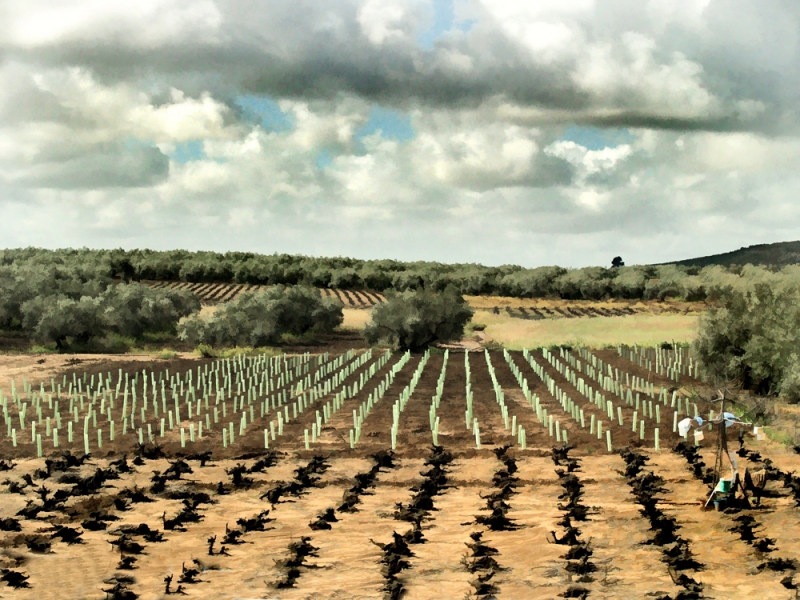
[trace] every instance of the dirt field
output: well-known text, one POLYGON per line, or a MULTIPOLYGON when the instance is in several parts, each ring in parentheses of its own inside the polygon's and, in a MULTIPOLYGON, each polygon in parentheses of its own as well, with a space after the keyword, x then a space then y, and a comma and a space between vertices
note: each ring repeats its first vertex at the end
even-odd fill
MULTIPOLYGON (((405 356, 357 351, 344 355, 283 357, 218 361, 183 356, 167 362, 145 357, 111 362, 95 356, 70 366, 64 357, 38 365, 31 356, 0 363, 0 384, 8 416, 0 430, 0 450, 4 457, 0 502, 0 577, 5 598, 163 598, 179 593, 198 598, 657 598, 793 598, 800 519, 786 475, 798 467, 800 456, 767 450, 741 460, 754 468, 770 455, 775 464, 760 508, 728 514, 700 509, 709 487, 694 475, 686 458, 671 451, 681 439, 672 431, 674 383, 606 350, 591 354, 493 353, 458 353, 405 356), (73 443, 68 443, 63 424, 57 450, 46 432, 46 418, 73 423, 73 443), (759 535, 749 542, 730 530, 744 514, 756 521, 759 535), (573 448, 560 454, 550 449, 562 447, 539 407, 553 417, 573 448), (596 377, 610 367, 621 383, 620 393, 606 389, 596 377), (632 424, 652 403, 659 407, 660 419, 644 416, 644 437, 632 424), (641 475, 651 471, 664 480, 651 495, 641 475), (480 446, 466 421, 467 399, 479 428, 480 446), (578 389, 585 385, 604 397, 597 405, 578 389), (42 439, 42 458, 32 437, 32 419, 42 439), (591 417, 603 423, 602 436, 590 430, 591 417), (643 381, 655 384, 654 398, 644 393, 643 381), (6 426, 17 432, 17 447, 6 434, 6 426), (774 550, 756 544, 770 537, 774 550), (98 448, 97 429, 103 431, 103 448, 98 448), (653 450, 658 427, 661 452, 653 450), (112 420, 117 431, 113 443, 109 438, 112 420), (608 452, 606 430, 611 432, 612 452, 608 452), (84 460, 86 439, 92 456, 84 460), (136 447, 141 428, 144 445, 136 447), (61 457, 67 448, 74 460, 61 457)), ((682 399, 693 389, 709 392, 700 382, 685 378, 675 394, 682 399)), ((710 405, 700 402, 697 409, 705 415, 710 405)), ((700 456, 714 464, 705 448, 700 456)))

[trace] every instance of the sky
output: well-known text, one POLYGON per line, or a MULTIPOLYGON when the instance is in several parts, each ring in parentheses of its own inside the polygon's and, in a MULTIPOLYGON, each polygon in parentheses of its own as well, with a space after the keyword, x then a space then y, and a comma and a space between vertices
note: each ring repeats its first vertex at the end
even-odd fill
POLYGON ((0 0, 0 246, 186 249, 525 265, 608 266, 618 254, 629 264, 648 264, 724 252, 753 244, 800 239, 800 2, 793 0, 487 0, 61 0, 0 0))

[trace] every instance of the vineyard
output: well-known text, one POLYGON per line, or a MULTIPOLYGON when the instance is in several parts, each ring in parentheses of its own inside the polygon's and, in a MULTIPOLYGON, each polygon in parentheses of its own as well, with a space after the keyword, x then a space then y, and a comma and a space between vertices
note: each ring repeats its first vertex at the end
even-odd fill
POLYGON ((544 303, 534 305, 513 307, 507 306, 493 306, 482 310, 489 310, 496 314, 504 314, 511 318, 528 320, 589 318, 606 317, 623 317, 644 314, 691 314, 689 310, 668 305, 656 306, 652 303, 647 304, 610 306, 583 302, 572 302, 562 301, 557 304, 553 303, 549 306, 544 303))
MULTIPOLYGON (((181 290, 186 290, 198 296, 203 304, 211 305, 232 300, 245 291, 255 292, 269 287, 262 285, 214 283, 200 283, 153 281, 143 281, 149 286, 155 289, 161 288, 181 290)), ((369 308, 385 300, 382 294, 373 292, 331 289, 321 289, 323 296, 338 299, 347 308, 369 308)))
MULTIPOLYGON (((559 301, 516 301, 514 306, 503 305, 503 299, 488 297, 469 297, 469 303, 479 310, 486 310, 512 318, 530 320, 611 317, 619 317, 655 313, 686 314, 698 312, 702 308, 678 306, 667 303, 637 303, 603 303, 559 301)), ((189 291, 196 295, 204 305, 212 305, 233 300, 245 291, 259 291, 269 286, 243 284, 146 281, 144 283, 153 288, 180 289, 189 291)), ((320 288, 322 295, 339 300, 345 308, 360 309, 367 309, 385 301, 383 294, 371 291, 361 291, 320 288)))
POLYGON ((767 457, 744 446, 739 452, 743 464, 766 469, 767 481, 760 507, 741 511, 701 511, 708 492, 710 450, 685 441, 677 432, 678 420, 715 409, 690 391, 706 389, 699 366, 688 351, 620 347, 615 350, 557 350, 396 353, 367 350, 333 354, 186 360, 148 368, 74 367, 38 381, 15 381, 0 393, 3 416, 0 441, 3 452, 0 576, 6 598, 160 598, 175 594, 204 598, 743 598, 795 598, 800 478, 793 475, 800 458, 783 454, 767 457))

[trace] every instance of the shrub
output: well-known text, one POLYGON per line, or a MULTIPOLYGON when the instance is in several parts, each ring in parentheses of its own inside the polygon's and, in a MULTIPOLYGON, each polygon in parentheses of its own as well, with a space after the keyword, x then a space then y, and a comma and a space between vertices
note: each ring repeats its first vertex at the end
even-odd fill
POLYGON ((793 351, 788 358, 786 366, 783 370, 778 390, 781 396, 796 403, 800 397, 800 357, 793 351))
POLYGON ((216 350, 209 345, 200 343, 194 351, 204 358, 229 358, 236 357, 240 355, 251 356, 261 356, 266 355, 270 357, 283 355, 282 350, 271 347, 262 347, 258 348, 246 347, 234 347, 216 350))
POLYGON ((213 349, 210 345, 206 344, 199 344, 195 350, 197 354, 204 358, 214 358, 215 356, 213 349))
POLYGON ((93 271, 86 269, 33 267, 29 265, 12 273, 2 273, 7 277, 0 277, 0 324, 25 331, 33 342, 44 344, 55 342, 57 350, 94 348, 102 351, 107 347, 119 352, 126 344, 120 340, 136 338, 150 332, 173 331, 179 319, 199 309, 200 305, 196 297, 186 292, 152 289, 139 283, 114 285, 101 271, 93 271))
POLYGON ((77 301, 63 296, 43 296, 26 302, 22 305, 23 328, 30 332, 32 341, 40 343, 54 342, 59 350, 65 350, 69 345, 70 338, 79 345, 85 346, 91 338, 104 335, 108 330, 108 325, 104 315, 102 299, 84 296, 77 301))
POLYGON ((706 373, 727 380, 739 380, 744 387, 765 394, 779 393, 794 402, 800 400, 800 363, 796 351, 800 344, 800 290, 797 286, 776 287, 768 283, 759 283, 747 291, 734 290, 725 293, 718 308, 714 308, 701 318, 700 334, 694 345, 706 373))
POLYGON ((106 317, 112 330, 121 335, 139 338, 146 332, 171 331, 180 319, 200 310, 200 303, 196 296, 187 291, 167 289, 152 289, 140 283, 111 286, 104 295, 106 317))
POLYGON ((598 267, 588 267, 581 269, 568 271, 559 276, 554 282, 554 286, 562 299, 573 299, 600 300, 610 295, 612 276, 617 275, 615 271, 598 267))
POLYGON ((449 288, 437 295, 424 290, 395 293, 387 292, 387 302, 376 306, 372 310, 372 320, 365 326, 364 335, 369 344, 385 343, 401 349, 419 351, 438 341, 445 342, 462 338, 465 327, 475 313, 453 288, 449 288))
POLYGON ((567 273, 567 270, 559 267, 538 267, 540 268, 522 270, 504 275, 496 287, 495 293, 505 296, 522 297, 526 298, 545 297, 556 294, 554 283, 559 277, 567 273))
POLYGON ((622 266, 617 269, 616 276, 611 282, 611 292, 613 296, 617 298, 632 299, 642 298, 644 293, 648 277, 646 269, 638 267, 628 267, 622 266))
POLYGON ((195 344, 222 347, 240 346, 245 347, 258 347, 272 345, 279 342, 284 334, 301 335, 308 333, 329 333, 343 322, 342 303, 332 299, 323 298, 318 289, 302 286, 276 287, 265 291, 244 293, 234 300, 221 305, 209 319, 196 315, 182 319, 177 327, 180 339, 195 344))

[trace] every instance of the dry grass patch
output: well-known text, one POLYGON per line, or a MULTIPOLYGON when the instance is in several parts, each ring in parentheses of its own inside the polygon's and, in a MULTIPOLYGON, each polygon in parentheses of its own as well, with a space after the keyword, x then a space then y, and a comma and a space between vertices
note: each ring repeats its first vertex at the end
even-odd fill
POLYGON ((653 345, 664 341, 687 342, 693 341, 698 333, 698 317, 694 315, 637 315, 622 317, 528 320, 513 318, 504 314, 496 315, 489 311, 478 310, 472 321, 486 325, 485 332, 488 338, 510 349, 530 348, 558 344, 584 345, 594 347, 623 344, 653 345))
POLYGON ((344 319, 341 327, 345 329, 358 330, 362 330, 371 319, 371 311, 367 309, 353 309, 345 308, 343 311, 344 319))

